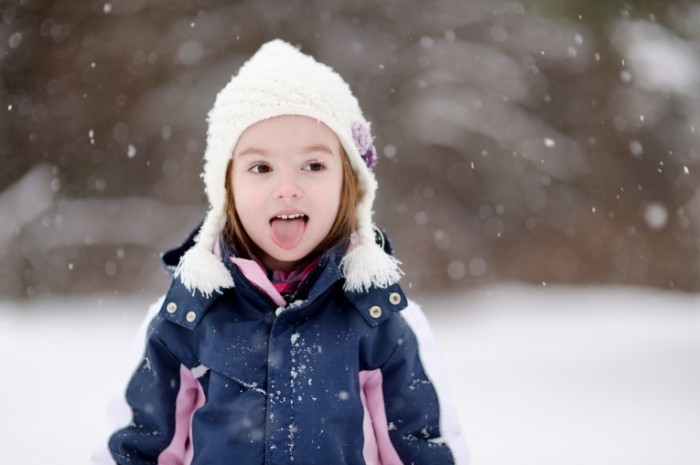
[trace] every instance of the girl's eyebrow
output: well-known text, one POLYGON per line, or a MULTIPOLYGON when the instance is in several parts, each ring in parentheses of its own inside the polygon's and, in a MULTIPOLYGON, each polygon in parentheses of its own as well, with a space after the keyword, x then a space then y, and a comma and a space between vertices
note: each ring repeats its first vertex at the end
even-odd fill
MULTIPOLYGON (((325 144, 313 144, 301 148, 301 153, 307 154, 308 153, 314 153, 321 152, 326 153, 332 155, 334 154, 333 150, 325 144)), ((270 152, 262 148, 256 147, 248 147, 238 153, 233 154, 234 157, 240 157, 248 155, 268 156, 270 152)))
POLYGON ((233 157, 239 157, 247 155, 258 155, 265 156, 269 154, 269 152, 261 148, 253 147, 249 147, 244 150, 238 153, 234 152, 233 157))
POLYGON ((303 153, 320 152, 324 152, 329 154, 331 155, 335 154, 331 148, 324 144, 313 144, 315 145, 311 145, 303 147, 302 150, 303 153))

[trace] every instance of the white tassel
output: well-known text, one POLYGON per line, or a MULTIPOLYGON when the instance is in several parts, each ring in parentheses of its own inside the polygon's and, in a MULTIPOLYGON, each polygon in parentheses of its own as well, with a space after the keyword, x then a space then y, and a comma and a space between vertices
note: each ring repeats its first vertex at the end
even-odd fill
POLYGON ((184 286, 193 293, 197 289, 208 298, 215 292, 221 293, 222 289, 234 287, 234 283, 231 275, 222 262, 214 255, 208 251, 199 244, 197 244, 189 249, 182 257, 175 273, 175 277, 179 277, 184 286))
POLYGON ((400 261, 387 253, 375 243, 360 245, 346 253, 340 265, 346 280, 344 287, 345 291, 364 292, 374 286, 380 288, 385 288, 393 284, 398 283, 403 273, 400 268, 400 261))

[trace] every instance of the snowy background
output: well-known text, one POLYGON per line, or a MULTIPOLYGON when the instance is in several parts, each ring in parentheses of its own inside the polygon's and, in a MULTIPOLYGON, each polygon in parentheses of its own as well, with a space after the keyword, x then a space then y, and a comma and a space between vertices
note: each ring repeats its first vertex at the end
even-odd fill
POLYGON ((236 0, 2 0, 0 8, 0 382, 0 462, 27 465, 82 465, 102 436, 100 425, 116 381, 129 373, 128 348, 147 307, 169 285, 158 264, 158 253, 175 245, 200 221, 207 208, 200 179, 206 114, 220 88, 261 43, 279 36, 338 70, 351 85, 372 125, 380 160, 376 170, 380 185, 375 218, 386 228, 406 269, 405 290, 421 294, 442 346, 459 411, 477 465, 696 465, 700 463, 700 129, 700 3, 693 0, 384 0, 380 2, 236 0))
MULTIPOLYGON (((443 353, 459 415, 466 433, 475 465, 698 465, 700 459, 700 296, 632 288, 536 288, 511 285, 492 287, 443 297, 419 299, 429 315, 443 353)), ((0 354, 4 375, 0 387, 0 448, 4 463, 28 465, 73 465, 87 463, 93 450, 102 439, 104 414, 118 379, 131 371, 128 360, 131 342, 150 302, 143 299, 90 298, 48 299, 22 303, 0 301, 0 354)))

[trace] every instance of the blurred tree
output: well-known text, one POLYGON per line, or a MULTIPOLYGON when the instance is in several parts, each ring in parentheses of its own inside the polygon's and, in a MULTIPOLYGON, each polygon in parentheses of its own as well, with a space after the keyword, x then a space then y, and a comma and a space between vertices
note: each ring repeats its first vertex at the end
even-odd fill
POLYGON ((199 175, 205 143, 205 116, 217 92, 261 42, 280 36, 335 67, 351 84, 373 126, 382 160, 377 169, 381 183, 377 221, 389 230, 407 271, 406 284, 425 292, 509 280, 537 283, 617 283, 700 290, 700 217, 698 136, 700 68, 700 6, 690 1, 581 1, 438 0, 407 2, 303 1, 134 0, 127 2, 9 0, 0 6, 0 153, 0 211, 11 232, 0 238, 0 294, 31 295, 45 292, 150 290, 165 285, 154 257, 196 225, 206 208, 199 175), (16 205, 32 191, 48 192, 31 214, 18 214, 16 205))

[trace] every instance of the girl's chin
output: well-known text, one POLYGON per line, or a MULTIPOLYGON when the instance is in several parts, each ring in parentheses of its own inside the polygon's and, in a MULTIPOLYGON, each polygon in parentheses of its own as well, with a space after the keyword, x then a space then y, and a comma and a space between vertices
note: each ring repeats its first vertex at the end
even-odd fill
POLYGON ((309 254, 302 251, 289 251, 285 250, 284 253, 276 253, 272 255, 266 252, 266 256, 262 259, 263 263, 268 269, 273 270, 290 271, 309 254))

